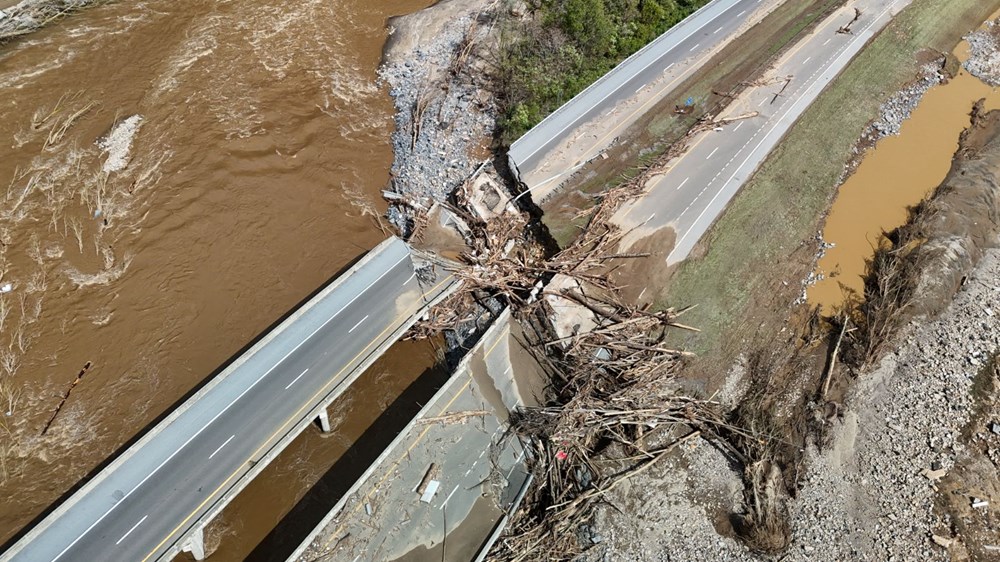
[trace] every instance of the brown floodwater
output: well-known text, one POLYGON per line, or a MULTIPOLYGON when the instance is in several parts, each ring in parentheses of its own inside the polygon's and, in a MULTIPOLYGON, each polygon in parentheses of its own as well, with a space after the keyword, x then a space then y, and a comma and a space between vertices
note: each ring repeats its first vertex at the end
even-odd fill
MULTIPOLYGON (((378 192, 388 182, 393 106, 375 73, 386 36, 385 18, 425 7, 431 0, 303 0, 144 0, 98 5, 0 49, 0 292, 0 341, 0 544, 11 536, 294 305, 383 238, 371 214, 384 211, 378 192), (40 433, 63 393, 86 363, 92 364, 45 436, 40 433)), ((363 412, 339 438, 306 435, 222 516, 218 559, 241 560, 309 490, 392 398, 435 361, 430 345, 410 345, 378 364, 346 403, 363 412)))
MULTIPOLYGON (((950 169, 963 130, 971 124, 970 110, 978 100, 986 98, 985 111, 1000 108, 1000 92, 962 70, 956 78, 928 90, 909 119, 903 122, 900 135, 883 138, 866 155, 854 174, 841 186, 825 224, 823 235, 825 241, 834 244, 818 262, 816 273, 826 276, 806 291, 809 303, 829 313, 843 302, 846 294, 862 294, 866 259, 870 258, 884 231, 890 231, 906 223, 909 208, 916 205, 942 183, 950 169)), ((954 52, 962 62, 968 58, 968 46, 963 42, 954 52)))

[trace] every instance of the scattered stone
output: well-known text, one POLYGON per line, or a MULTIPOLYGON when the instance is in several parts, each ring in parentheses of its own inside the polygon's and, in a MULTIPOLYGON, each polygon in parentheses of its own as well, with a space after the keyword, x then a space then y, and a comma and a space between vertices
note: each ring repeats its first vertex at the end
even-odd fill
POLYGON ((935 482, 941 479, 947 474, 947 470, 942 468, 934 470, 925 469, 921 471, 921 475, 925 476, 929 481, 935 482))
POLYGON ((944 548, 949 548, 954 541, 954 539, 943 537, 936 534, 932 534, 932 539, 934 543, 944 548))
MULTIPOLYGON (((1000 347, 1000 325, 985 313, 985 305, 995 310, 1000 306, 1000 287, 993 287, 1000 275, 1000 250, 988 250, 950 306, 939 316, 910 323, 898 339, 898 347, 870 372, 862 373, 843 404, 843 421, 831 428, 830 443, 807 450, 801 488, 789 507, 793 541, 781 558, 786 561, 845 560, 947 561, 951 558, 945 548, 960 548, 959 540, 933 534, 952 525, 936 511, 936 481, 953 470, 962 433, 974 408, 970 391, 974 380, 967 359, 972 352, 981 358, 1000 347), (932 467, 918 473, 913 467, 932 467), (928 538, 941 548, 929 547, 928 538)), ((645 481, 633 481, 631 497, 609 496, 609 503, 622 510, 604 509, 595 526, 606 540, 586 558, 593 562, 646 560, 657 561, 762 561, 741 543, 717 531, 721 517, 740 510, 739 476, 725 458, 710 447, 700 446, 672 463, 665 463, 661 475, 652 471, 645 481), (727 478, 737 487, 732 495, 715 492, 727 478)))

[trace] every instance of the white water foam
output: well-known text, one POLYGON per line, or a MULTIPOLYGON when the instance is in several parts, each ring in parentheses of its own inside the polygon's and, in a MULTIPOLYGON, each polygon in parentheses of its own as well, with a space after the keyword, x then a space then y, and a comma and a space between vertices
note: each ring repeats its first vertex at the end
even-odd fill
POLYGON ((121 171, 127 167, 130 159, 131 146, 143 119, 140 115, 132 115, 117 124, 107 136, 97 141, 97 146, 108 154, 107 158, 102 167, 103 171, 108 173, 121 171))

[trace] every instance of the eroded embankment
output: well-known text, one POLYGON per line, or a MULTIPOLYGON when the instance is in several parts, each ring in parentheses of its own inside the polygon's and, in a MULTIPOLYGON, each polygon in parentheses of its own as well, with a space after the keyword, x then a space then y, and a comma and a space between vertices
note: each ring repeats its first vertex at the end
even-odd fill
MULTIPOLYGON (((806 409, 814 418, 795 420, 799 391, 772 395, 773 416, 786 427, 772 438, 803 443, 802 462, 784 467, 794 498, 786 503, 791 535, 783 560, 944 560, 952 556, 990 560, 989 537, 997 536, 996 523, 977 500, 997 504, 997 471, 989 471, 991 445, 999 441, 978 405, 989 400, 980 372, 1000 345, 1000 281, 1000 251, 996 250, 1000 224, 1000 112, 975 115, 950 173, 931 198, 912 213, 910 222, 887 236, 895 245, 881 250, 900 258, 885 264, 897 269, 871 271, 866 281, 871 287, 892 288, 882 300, 895 299, 895 313, 885 325, 886 345, 878 356, 841 357, 857 365, 867 360, 873 367, 845 369, 831 394, 844 397, 827 403, 818 395, 806 409), (905 274, 894 287, 876 274, 905 274), (813 429, 806 440, 794 437, 806 424, 813 429)), ((655 552, 671 552, 670 560, 761 560, 745 544, 732 538, 732 513, 746 512, 748 499, 739 474, 724 455, 704 443, 685 448, 647 478, 634 479, 629 490, 617 490, 607 499, 630 515, 620 524, 609 510, 599 526, 603 560, 651 559, 655 552)), ((734 404, 747 399, 748 372, 756 368, 752 360, 732 375, 719 397, 734 404)), ((818 362, 790 359, 788 384, 806 386, 811 397, 818 379, 809 373, 818 362)), ((781 377, 784 369, 772 366, 768 378, 781 377)), ((863 316, 878 311, 859 309, 863 316)))

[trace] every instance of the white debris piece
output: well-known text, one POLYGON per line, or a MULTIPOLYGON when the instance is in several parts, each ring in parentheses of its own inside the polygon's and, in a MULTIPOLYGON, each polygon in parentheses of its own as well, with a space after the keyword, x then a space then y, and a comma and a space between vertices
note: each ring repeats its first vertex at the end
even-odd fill
POLYGON ((435 480, 431 480, 428 484, 422 496, 421 495, 420 501, 424 503, 430 503, 440 486, 440 481, 435 480))
POLYGON ((139 115, 133 115, 118 123, 107 136, 97 141, 97 146, 107 153, 107 158, 102 168, 106 173, 121 171, 129 165, 132 143, 144 118, 139 115))

